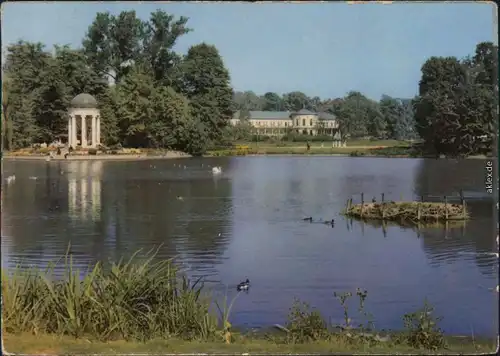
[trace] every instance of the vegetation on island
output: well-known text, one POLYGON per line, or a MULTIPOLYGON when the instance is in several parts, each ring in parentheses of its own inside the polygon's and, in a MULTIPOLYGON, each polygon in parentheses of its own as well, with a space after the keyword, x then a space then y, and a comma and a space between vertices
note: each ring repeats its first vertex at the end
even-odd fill
POLYGON ((206 352, 208 348, 214 352, 239 351, 284 352, 282 350, 336 352, 365 351, 389 353, 396 352, 424 353, 449 351, 454 352, 494 350, 494 340, 481 341, 445 337, 438 325, 439 319, 434 315, 432 307, 425 302, 422 309, 402 316, 402 330, 389 332, 375 330, 373 317, 364 309, 368 292, 359 288, 354 292, 332 293, 332 300, 336 299, 344 317, 341 325, 333 325, 317 310, 298 300, 291 307, 286 324, 257 333, 235 329, 231 324, 231 311, 235 310, 239 294, 230 303, 210 293, 200 280, 193 283, 177 267, 172 260, 156 260, 154 252, 144 255, 136 253, 131 259, 105 265, 97 264, 85 273, 73 267, 71 254, 64 257, 63 276, 54 274, 55 262, 45 270, 19 268, 8 272, 2 269, 2 333, 7 351, 30 353, 103 352, 109 353, 138 351, 151 352, 159 349, 177 352, 206 352))
MULTIPOLYGON (((192 154, 203 154, 210 148, 230 145, 236 141, 263 141, 266 137, 252 137, 252 128, 245 119, 233 128, 228 121, 238 109, 244 119, 250 110, 298 110, 303 108, 336 114, 341 135, 348 140, 369 137, 373 139, 421 140, 421 145, 411 154, 418 155, 424 152, 436 155, 466 156, 491 152, 495 133, 497 82, 497 47, 489 42, 478 43, 473 56, 460 60, 454 57, 432 57, 423 64, 418 96, 410 99, 391 98, 385 94, 378 102, 368 98, 358 91, 352 91, 342 98, 312 98, 297 90, 281 95, 270 92, 260 96, 252 92, 233 92, 229 73, 217 48, 211 44, 201 43, 193 46, 184 54, 175 52, 174 47, 179 39, 193 31, 188 25, 188 19, 157 10, 147 20, 139 19, 134 11, 123 11, 117 15, 98 13, 83 38, 81 47, 55 46, 51 51, 42 44, 23 41, 8 45, 5 63, 2 69, 2 128, 3 148, 12 150, 44 142, 49 143, 66 135, 67 111, 71 98, 85 91, 98 99, 102 120, 102 139, 105 146, 180 150, 192 154)), ((290 133, 281 142, 297 142, 312 138, 290 133)), ((386 151, 385 155, 409 152, 405 147, 386 151)))
POLYGON ((413 201, 409 202, 389 202, 352 204, 352 199, 347 204, 344 215, 351 217, 363 219, 369 219, 410 223, 416 224, 423 223, 429 223, 444 222, 460 220, 467 220, 469 217, 465 204, 453 204, 437 202, 417 202, 413 201))

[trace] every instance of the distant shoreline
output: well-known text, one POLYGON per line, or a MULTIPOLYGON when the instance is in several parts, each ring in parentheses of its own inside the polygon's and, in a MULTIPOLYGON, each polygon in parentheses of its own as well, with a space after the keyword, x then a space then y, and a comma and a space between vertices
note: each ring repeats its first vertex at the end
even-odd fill
MULTIPOLYGON (((170 152, 163 155, 130 154, 114 155, 105 154, 99 155, 70 155, 66 158, 63 156, 57 156, 50 159, 50 161, 82 161, 89 160, 96 161, 94 160, 111 161, 128 161, 153 160, 172 159, 193 157, 191 155, 183 153, 174 152, 170 152)), ((50 156, 44 155, 7 155, 9 154, 1 156, 3 160, 8 160, 12 161, 19 160, 45 161, 50 156)))
MULTIPOLYGON (((78 155, 65 157, 55 157, 50 159, 50 161, 84 161, 88 160, 93 161, 129 161, 160 160, 186 158, 193 157, 189 154, 171 153, 164 155, 129 154, 115 155, 110 155, 106 154, 100 155, 78 155)), ((345 157, 358 158, 362 157, 367 158, 384 158, 429 159, 437 159, 433 157, 402 155, 387 155, 365 154, 357 156, 353 156, 347 153, 264 153, 255 153, 243 155, 220 155, 220 156, 208 154, 201 157, 206 158, 237 157, 264 157, 268 156, 277 157, 291 157, 295 156, 320 157, 345 157)), ((34 155, 7 155, 2 155, 2 160, 11 161, 46 161, 48 156, 34 155)), ((493 159, 493 157, 489 157, 482 155, 465 157, 464 159, 493 159)), ((440 157, 439 159, 452 159, 445 157, 440 157)))

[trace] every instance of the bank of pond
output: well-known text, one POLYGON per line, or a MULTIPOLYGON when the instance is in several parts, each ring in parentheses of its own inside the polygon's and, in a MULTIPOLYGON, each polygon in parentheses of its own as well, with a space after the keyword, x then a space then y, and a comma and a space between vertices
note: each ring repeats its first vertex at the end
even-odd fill
POLYGON ((44 270, 33 268, 2 269, 2 333, 6 342, 7 351, 28 352, 42 346, 37 339, 49 340, 59 352, 109 352, 112 344, 118 345, 115 352, 153 352, 150 345, 168 344, 167 350, 174 352, 193 352, 197 346, 206 353, 204 346, 220 351, 252 350, 262 352, 307 351, 306 345, 319 352, 344 352, 360 350, 389 353, 394 352, 412 352, 416 350, 439 351, 492 351, 495 347, 495 340, 477 340, 444 336, 438 325, 439 319, 434 316, 432 307, 424 301, 422 309, 402 315, 402 330, 387 332, 374 330, 374 320, 364 307, 368 292, 361 289, 345 292, 332 292, 332 298, 343 311, 343 323, 333 326, 317 310, 298 300, 292 305, 285 325, 270 326, 258 332, 240 330, 231 325, 231 312, 242 291, 232 300, 216 298, 205 288, 202 280, 191 281, 177 267, 174 260, 156 260, 154 250, 142 255, 139 250, 132 258, 104 266, 99 263, 84 273, 74 268, 70 253, 44 270), (54 266, 63 263, 64 276, 57 278, 54 273, 54 266), (358 308, 354 314, 347 306, 351 298, 357 299, 358 308), (188 350, 179 340, 194 347, 188 350), (83 345, 77 340, 88 340, 83 345))

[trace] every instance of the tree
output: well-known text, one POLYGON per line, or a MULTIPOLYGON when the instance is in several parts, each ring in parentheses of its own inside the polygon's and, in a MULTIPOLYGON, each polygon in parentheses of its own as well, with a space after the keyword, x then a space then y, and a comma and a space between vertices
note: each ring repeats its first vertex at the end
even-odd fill
POLYGON ((71 94, 69 93, 70 87, 66 85, 63 71, 52 57, 47 62, 46 66, 40 79, 38 88, 33 93, 33 98, 34 108, 33 113, 38 130, 37 140, 43 142, 52 142, 62 134, 67 133, 67 117, 68 119, 67 109, 71 94))
POLYGON ((230 84, 230 78, 228 70, 225 67, 222 59, 214 46, 203 43, 190 48, 184 60, 182 67, 183 78, 182 83, 183 94, 187 96, 191 103, 192 114, 198 121, 196 132, 199 135, 198 129, 203 126, 206 130, 207 138, 213 141, 218 140, 222 135, 222 131, 228 124, 232 116, 232 101, 233 93, 230 84))
POLYGON ((154 107, 154 111, 156 115, 154 122, 151 127, 153 142, 156 147, 163 147, 184 149, 189 136, 185 133, 192 129, 193 121, 190 111, 189 102, 183 95, 178 93, 171 87, 159 87, 156 91, 153 97, 154 107))
POLYGON ((151 14, 150 21, 144 24, 145 31, 144 34, 144 59, 151 69, 154 79, 159 83, 166 86, 178 85, 179 75, 178 66, 181 60, 180 56, 173 51, 174 46, 180 37, 192 31, 192 29, 186 27, 189 18, 181 16, 178 20, 174 21, 174 17, 161 10, 157 10, 151 14))
POLYGON ((413 108, 413 101, 410 99, 397 99, 400 106, 400 115, 393 129, 391 138, 402 140, 409 140, 417 139, 418 135, 415 129, 415 124, 413 108))
POLYGON ((10 78, 5 74, 2 79, 2 143, 4 148, 11 150, 13 146, 13 125, 10 118, 10 110, 12 106, 13 102, 11 95, 12 95, 11 90, 12 83, 10 78))
POLYGON ((83 42, 83 46, 84 52, 96 72, 110 76, 118 83, 125 74, 129 73, 129 65, 141 60, 141 50, 143 45, 144 33, 144 23, 136 17, 135 11, 123 11, 118 16, 114 16, 107 12, 97 14, 95 19, 89 28, 83 42))
POLYGON ((314 110, 310 103, 310 99, 303 93, 299 91, 295 91, 283 95, 283 101, 285 110, 290 111, 298 111, 303 109, 314 110))
POLYGON ((121 140, 127 145, 134 147, 149 147, 151 144, 151 126, 154 122, 154 113, 152 100, 154 92, 153 80, 151 76, 138 70, 133 70, 130 74, 126 76, 121 84, 117 87, 117 117, 120 118, 118 123, 120 128, 121 140))
POLYGON ((234 108, 235 110, 252 111, 259 111, 263 109, 264 105, 264 100, 252 91, 246 91, 244 92, 235 92, 233 96, 234 108))
POLYGON ((380 111, 384 118, 386 123, 387 133, 390 138, 396 138, 396 128, 403 115, 403 108, 397 100, 387 95, 383 95, 380 101, 380 111))
POLYGON ((10 149, 31 144, 39 139, 40 129, 33 115, 37 112, 35 100, 40 90, 42 83, 46 82, 46 68, 49 62, 50 54, 44 51, 44 46, 40 43, 32 43, 23 41, 20 41, 7 47, 7 52, 6 61, 3 68, 3 76, 9 77, 7 87, 3 87, 8 97, 8 103, 3 100, 3 104, 7 104, 3 109, 4 116, 9 122, 9 128, 11 131, 11 135, 8 140, 10 149))
POLYGON ((442 58, 432 57, 422 66, 422 77, 419 87, 419 96, 414 102, 416 127, 420 135, 424 140, 426 148, 437 154, 460 156, 491 150, 495 131, 494 124, 496 106, 495 101, 496 86, 491 76, 497 69, 494 60, 495 47, 481 42, 476 49, 476 55, 472 58, 467 58, 461 62, 453 57, 442 58))
POLYGON ((247 118, 241 118, 235 126, 231 125, 227 126, 224 132, 224 140, 228 143, 239 141, 246 141, 250 140, 253 132, 253 127, 250 123, 247 118))
POLYGON ((68 94, 71 100, 77 95, 83 93, 87 93, 98 98, 105 93, 108 87, 108 80, 102 75, 100 75, 92 69, 85 56, 84 51, 80 49, 76 50, 72 49, 68 46, 59 46, 55 45, 55 56, 54 58, 55 66, 60 69, 66 86, 68 94))
POLYGON ((497 86, 498 74, 498 47, 491 42, 480 42, 476 47, 475 54, 472 60, 472 67, 476 67, 478 69, 477 76, 474 81, 477 84, 482 85, 486 85, 497 86))
POLYGON ((282 98, 276 93, 270 92, 268 92, 264 94, 263 99, 263 105, 262 110, 265 111, 283 111, 285 110, 285 106, 282 98))

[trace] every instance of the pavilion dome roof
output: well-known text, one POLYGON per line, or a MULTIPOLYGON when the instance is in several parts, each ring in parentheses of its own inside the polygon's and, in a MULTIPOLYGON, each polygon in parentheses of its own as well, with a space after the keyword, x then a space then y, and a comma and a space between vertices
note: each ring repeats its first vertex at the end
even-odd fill
POLYGON ((98 107, 97 101, 92 95, 85 93, 81 93, 71 100, 70 105, 71 108, 83 108, 94 109, 98 107))

